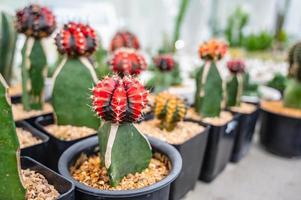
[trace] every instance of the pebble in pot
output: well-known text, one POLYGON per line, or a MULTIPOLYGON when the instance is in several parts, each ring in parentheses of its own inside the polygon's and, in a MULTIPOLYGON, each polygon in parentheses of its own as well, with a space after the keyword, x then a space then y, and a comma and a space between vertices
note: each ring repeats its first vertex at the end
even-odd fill
POLYGON ((91 153, 97 144, 95 138, 85 140, 69 148, 61 157, 59 163, 59 169, 60 173, 73 180, 77 188, 76 199, 131 199, 135 200, 146 199, 158 199, 167 200, 169 195, 169 186, 179 173, 181 168, 181 159, 178 153, 171 146, 165 147, 167 144, 155 142, 151 142, 142 134, 137 129, 133 123, 137 121, 141 116, 143 109, 147 103, 147 97, 148 93, 139 82, 139 81, 129 76, 120 77, 116 75, 110 77, 106 77, 94 87, 92 96, 93 108, 98 115, 102 118, 103 122, 98 131, 99 149, 99 155, 91 153), (170 149, 167 151, 172 151, 174 156, 168 157, 164 154, 164 148, 170 149), (152 146, 156 148, 152 154, 152 146), (87 154, 83 156, 80 156, 82 152, 87 154), (84 172, 87 176, 81 176, 84 172))

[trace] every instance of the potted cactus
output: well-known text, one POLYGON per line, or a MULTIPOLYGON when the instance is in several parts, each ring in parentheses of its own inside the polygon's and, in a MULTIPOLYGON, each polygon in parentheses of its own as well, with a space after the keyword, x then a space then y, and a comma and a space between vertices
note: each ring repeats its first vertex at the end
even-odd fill
POLYGON ((171 86, 176 86, 181 84, 182 83, 182 79, 180 73, 179 66, 178 64, 173 57, 172 54, 159 54, 153 58, 153 66, 154 66, 152 71, 153 73, 153 77, 147 82, 146 87, 153 89, 155 93, 158 92, 168 89, 171 86))
POLYGON ((87 105, 90 105, 89 94, 89 90, 98 81, 94 66, 91 63, 88 59, 91 54, 97 49, 97 39, 94 29, 87 25, 79 23, 70 22, 65 24, 61 31, 57 34, 55 40, 58 50, 64 57, 55 72, 53 76, 52 103, 54 111, 54 116, 50 115, 38 118, 35 123, 38 128, 50 137, 51 149, 53 155, 50 159, 50 167, 56 170, 59 157, 64 150, 77 141, 95 134, 100 122, 93 112, 87 105))
POLYGON ((168 200, 169 186, 173 180, 177 177, 181 169, 181 158, 177 151, 171 146, 162 142, 152 139, 148 139, 142 134, 138 130, 133 123, 137 121, 142 115, 142 111, 147 102, 148 91, 141 85, 137 79, 127 76, 121 78, 116 75, 102 79, 93 89, 92 102, 94 111, 100 116, 103 122, 98 131, 98 137, 89 138, 74 145, 64 152, 59 161, 59 172, 74 182, 77 189, 77 199, 132 199, 136 200, 146 198, 168 200), (99 150, 94 149, 99 145, 99 150), (82 176, 83 172, 87 175, 82 176), (134 183, 133 180, 139 180, 134 183), (90 172, 95 171, 96 174, 90 172))
POLYGON ((301 47, 300 43, 299 43, 292 47, 289 53, 289 57, 290 67, 288 77, 287 85, 284 91, 284 96, 282 101, 261 101, 261 108, 262 120, 260 132, 260 140, 262 145, 269 151, 275 154, 286 157, 301 157, 301 148, 300 150, 301 142, 301 47))
POLYGON ((185 196, 185 194, 194 188, 200 171, 205 150, 207 142, 208 132, 208 128, 197 123, 183 120, 186 114, 187 108, 184 101, 180 98, 167 92, 161 92, 155 97, 155 101, 153 111, 155 118, 137 124, 137 128, 142 132, 146 134, 157 138, 174 146, 182 156, 183 162, 182 170, 179 176, 171 185, 170 200, 175 200, 180 199, 185 196))
POLYGON ((24 34, 26 38, 22 51, 22 62, 21 66, 22 84, 22 105, 14 106, 13 111, 15 119, 18 120, 35 116, 45 113, 51 112, 51 107, 48 103, 44 105, 44 84, 47 71, 47 59, 46 54, 45 39, 52 34, 56 27, 56 21, 52 12, 46 7, 35 4, 32 4, 16 12, 16 28, 19 33, 24 34))
POLYGON ((20 159, 20 149, 18 141, 10 103, 7 92, 8 88, 1 74, 0 76, 0 114, 1 118, 0 125, 0 140, 1 144, 0 149, 1 153, 0 160, 1 164, 0 171, 2 175, 0 182, 0 194, 1 198, 18 200, 31 199, 35 196, 44 197, 44 199, 52 199, 50 200, 58 199, 73 198, 73 184, 59 175, 33 160, 25 157, 20 159), (43 185, 40 185, 42 181, 43 185))
POLYGON ((245 66, 244 62, 241 60, 231 60, 227 62, 227 67, 230 72, 231 76, 227 83, 227 104, 228 110, 235 114, 239 114, 237 132, 232 153, 231 160, 233 162, 237 162, 245 156, 249 149, 253 136, 257 119, 258 117, 259 111, 255 105, 242 102, 241 99, 242 94, 243 94, 245 66))
POLYGON ((200 57, 204 60, 204 64, 197 70, 196 77, 196 89, 194 107, 188 110, 187 118, 189 118, 195 121, 200 121, 211 126, 203 164, 200 176, 201 180, 209 182, 211 181, 224 169, 230 158, 234 142, 235 132, 235 128, 237 123, 235 117, 229 112, 222 110, 225 105, 225 100, 224 83, 217 67, 217 61, 223 58, 227 51, 227 46, 224 42, 212 39, 200 46, 199 51, 200 57))

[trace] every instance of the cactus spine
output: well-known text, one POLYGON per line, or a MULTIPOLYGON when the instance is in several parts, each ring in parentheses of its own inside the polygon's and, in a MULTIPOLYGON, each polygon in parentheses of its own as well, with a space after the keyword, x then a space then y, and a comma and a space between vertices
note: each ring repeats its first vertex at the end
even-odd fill
POLYGON ((231 72, 232 78, 227 83, 227 106, 229 107, 236 106, 240 106, 241 98, 243 92, 243 88, 244 84, 243 75, 245 67, 243 61, 237 60, 232 60, 227 63, 227 66, 230 72, 231 72))
POLYGON ((89 26, 78 23, 70 22, 64 26, 64 27, 57 35, 55 39, 58 51, 65 56, 61 63, 56 70, 53 77, 54 83, 53 87, 52 102, 54 109, 57 124, 60 125, 86 126, 95 129, 99 128, 99 121, 91 109, 87 106, 90 105, 89 94, 89 89, 95 85, 98 81, 94 66, 91 63, 87 58, 97 49, 97 40, 95 31, 89 26))
POLYGON ((131 77, 125 76, 122 78, 116 75, 110 77, 106 77, 97 84, 93 89, 92 101, 94 110, 104 122, 99 129, 98 133, 100 148, 100 155, 104 165, 108 170, 111 185, 116 186, 124 176, 130 173, 140 172, 148 167, 152 154, 151 147, 147 139, 137 130, 133 124, 135 122, 141 117, 143 109, 147 103, 147 97, 148 93, 139 82, 139 81, 131 77))
POLYGON ((291 57, 289 76, 293 79, 289 80, 289 81, 287 86, 284 92, 284 106, 292 108, 301 109, 301 46, 299 42, 298 44, 294 46, 290 53, 291 57))
POLYGON ((9 98, 7 92, 8 87, 7 86, 4 79, 0 74, 0 127, 0 161, 1 165, 0 170, 1 177, 0 182, 0 197, 4 199, 24 200, 25 196, 25 190, 23 186, 19 175, 20 171, 19 163, 19 144, 15 128, 15 123, 13 119, 11 107, 9 98))
POLYGON ((209 41, 200 46, 199 53, 201 58, 205 60, 205 64, 198 69, 196 75, 196 82, 195 105, 195 111, 199 113, 202 117, 219 117, 221 110, 221 106, 223 98, 223 83, 220 75, 216 65, 216 61, 222 59, 225 54, 227 50, 227 45, 220 41, 214 40, 209 40, 209 41))
POLYGON ((55 18, 52 13, 48 8, 44 7, 34 4, 24 8, 24 9, 17 11, 16 16, 16 28, 19 33, 25 34, 26 40, 22 50, 22 100, 23 106, 25 110, 41 110, 43 105, 43 98, 44 80, 46 76, 47 72, 47 60, 45 50, 43 46, 43 41, 45 37, 47 37, 55 30, 56 24, 55 18))
POLYGON ((14 25, 12 17, 4 12, 2 12, 1 15, 1 28, 0 49, 0 72, 8 83, 10 83, 12 74, 12 71, 14 56, 16 45, 17 34, 14 25))
POLYGON ((154 111, 155 115, 160 121, 160 127, 161 129, 165 129, 168 131, 172 131, 176 127, 177 123, 178 122, 183 120, 187 110, 186 106, 183 100, 174 95, 164 92, 162 92, 157 95, 155 99, 154 111))

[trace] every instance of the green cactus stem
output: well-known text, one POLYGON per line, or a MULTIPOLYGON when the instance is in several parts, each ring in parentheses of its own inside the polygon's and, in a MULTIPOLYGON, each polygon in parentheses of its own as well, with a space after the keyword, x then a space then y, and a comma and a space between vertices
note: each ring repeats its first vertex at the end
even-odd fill
POLYGON ((8 83, 10 83, 12 75, 12 70, 14 57, 16 46, 17 35, 16 30, 15 30, 12 16, 9 15, 2 11, 1 16, 1 28, 0 49, 0 72, 8 83))
POLYGON ((223 98, 223 83, 220 75, 216 65, 214 61, 208 61, 201 67, 200 67, 196 74, 196 82, 195 105, 195 111, 204 117, 219 117, 221 110, 221 106, 223 98))
POLYGON ((43 47, 43 39, 35 39, 30 37, 26 39, 26 40, 22 50, 22 100, 23 106, 25 111, 34 110, 41 110, 43 106, 43 100, 44 84, 45 78, 47 74, 47 60, 45 51, 43 47))
POLYGON ((93 56, 94 56, 95 64, 96 68, 96 72, 99 79, 100 79, 110 74, 111 72, 107 59, 108 55, 108 52, 103 48, 101 44, 100 44, 97 50, 93 56))
POLYGON ((108 122, 105 122, 99 130, 98 135, 99 136, 100 154, 103 161, 104 166, 108 169, 110 177, 110 184, 113 186, 117 186, 124 176, 130 173, 136 172, 140 172, 147 168, 149 163, 152 156, 151 147, 147 139, 137 130, 133 124, 129 123, 119 124, 119 125, 108 122))
POLYGON ((0 195, 1 199, 24 200, 25 196, 25 190, 22 184, 20 173, 20 167, 19 152, 20 152, 18 139, 16 134, 15 123, 13 117, 9 98, 7 94, 7 86, 3 78, 0 74, 0 137, 0 164, 1 162, 0 173, 1 176, 0 181, 0 195))
POLYGON ((65 125, 84 126, 96 129, 98 128, 100 123, 98 118, 94 115, 93 110, 89 108, 90 102, 89 95, 89 91, 95 84, 98 81, 94 66, 91 63, 86 57, 70 58, 65 57, 60 65, 55 72, 53 77, 54 81, 52 99, 52 104, 53 106, 57 124, 60 125, 65 125))
POLYGON ((243 76, 240 74, 236 75, 235 74, 227 84, 227 106, 231 107, 236 106, 240 106, 241 98, 241 96, 243 92, 243 76))

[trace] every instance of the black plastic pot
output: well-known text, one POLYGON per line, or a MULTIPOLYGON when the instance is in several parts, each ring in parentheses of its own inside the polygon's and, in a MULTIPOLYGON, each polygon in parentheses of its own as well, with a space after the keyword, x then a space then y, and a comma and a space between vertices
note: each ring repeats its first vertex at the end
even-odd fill
POLYGON ((261 144, 265 147, 265 149, 274 154, 284 157, 301 157, 301 119, 277 114, 263 110, 261 110, 261 117, 260 140, 261 144))
POLYGON ((254 133, 259 113, 259 109, 256 109, 255 111, 249 114, 239 113, 235 114, 239 114, 238 121, 237 132, 231 157, 230 161, 235 163, 241 160, 248 152, 252 142, 252 140, 254 133))
POLYGON ((84 140, 75 144, 65 151, 62 155, 59 161, 59 171, 62 175, 68 179, 73 181, 76 187, 76 200, 117 200, 115 199, 123 200, 168 200, 169 198, 170 184, 176 179, 179 174, 181 170, 182 164, 182 160, 180 155, 176 149, 170 145, 159 140, 149 137, 149 140, 152 146, 154 151, 159 152, 165 155, 171 160, 172 168, 169 175, 162 180, 150 186, 135 190, 115 191, 94 189, 77 181, 70 175, 69 171, 69 167, 72 166, 81 153, 84 153, 88 155, 95 154, 98 146, 98 139, 96 135, 94 137, 84 140))
POLYGON ((54 115, 52 114, 47 114, 49 115, 44 115, 37 118, 36 117, 35 123, 35 127, 42 132, 47 135, 50 139, 49 145, 48 148, 48 152, 52 154, 48 158, 48 160, 46 165, 53 170, 58 172, 58 166, 57 168, 58 161, 63 152, 71 146, 79 141, 90 137, 93 136, 93 135, 82 138, 76 139, 77 140, 68 141, 62 140, 56 137, 47 131, 44 127, 51 124, 54 124, 54 115))
POLYGON ((32 158, 41 163, 45 164, 46 162, 46 151, 48 147, 49 143, 49 137, 44 134, 38 130, 34 128, 28 123, 24 121, 18 121, 17 123, 16 121, 16 126, 30 132, 31 134, 37 138, 41 139, 42 141, 41 143, 37 144, 24 148, 21 149, 21 156, 26 156, 32 158))
POLYGON ((34 160, 28 157, 21 157, 21 165, 22 169, 29 169, 39 173, 43 175, 47 180, 49 184, 53 185, 56 190, 60 193, 58 200, 74 200, 74 186, 72 182, 66 179, 60 175, 51 170, 34 160))

